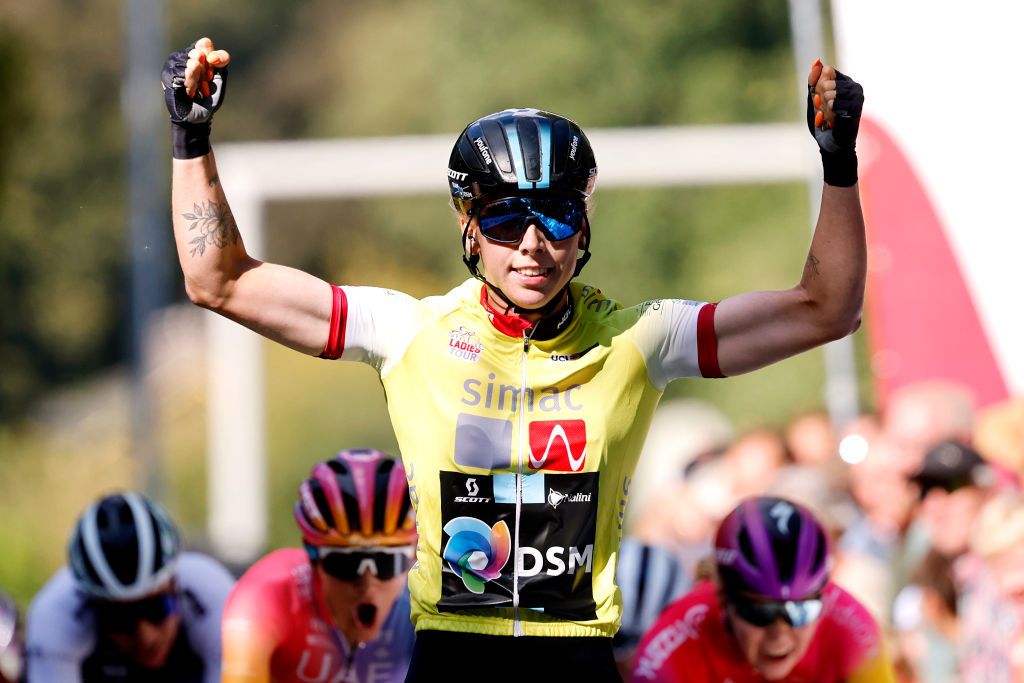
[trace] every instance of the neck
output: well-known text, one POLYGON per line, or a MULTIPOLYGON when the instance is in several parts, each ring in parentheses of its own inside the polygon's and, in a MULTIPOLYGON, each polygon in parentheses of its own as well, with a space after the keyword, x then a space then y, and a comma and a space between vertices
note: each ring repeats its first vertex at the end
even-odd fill
POLYGON ((567 328, 574 315, 574 302, 568 285, 549 303, 536 310, 519 309, 512 303, 506 300, 486 283, 481 290, 481 303, 489 314, 492 322, 499 331, 514 337, 526 336, 539 341, 554 338, 567 328))

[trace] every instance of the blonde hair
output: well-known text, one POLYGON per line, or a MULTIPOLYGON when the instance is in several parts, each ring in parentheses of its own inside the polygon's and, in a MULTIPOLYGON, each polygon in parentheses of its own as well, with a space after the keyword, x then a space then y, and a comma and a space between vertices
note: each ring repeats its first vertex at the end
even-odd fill
POLYGON ((1024 542, 1024 492, 1013 492, 998 495, 983 506, 975 523, 971 541, 971 550, 985 559, 992 560, 1009 551, 1020 548, 1024 542))

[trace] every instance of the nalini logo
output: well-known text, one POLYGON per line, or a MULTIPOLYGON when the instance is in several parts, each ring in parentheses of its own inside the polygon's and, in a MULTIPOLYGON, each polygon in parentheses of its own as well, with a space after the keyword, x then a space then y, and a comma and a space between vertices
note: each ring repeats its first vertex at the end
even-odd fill
POLYGON ((481 520, 472 517, 462 516, 450 520, 442 529, 450 538, 441 554, 453 572, 460 576, 466 588, 473 593, 482 595, 486 583, 499 577, 511 554, 511 541, 508 526, 503 520, 491 527, 481 520))
POLYGON ((542 469, 552 471, 579 472, 585 466, 587 441, 585 420, 552 420, 550 421, 534 421, 529 424, 529 465, 531 469, 542 469))
POLYGON ((548 503, 554 508, 557 508, 561 503, 566 502, 570 503, 591 502, 591 493, 578 492, 573 494, 565 494, 557 491, 550 487, 547 499, 548 503))
POLYGON ((483 347, 473 330, 468 330, 464 327, 460 326, 458 330, 451 330, 449 333, 448 354, 456 358, 470 362, 474 362, 478 361, 483 350, 483 347))

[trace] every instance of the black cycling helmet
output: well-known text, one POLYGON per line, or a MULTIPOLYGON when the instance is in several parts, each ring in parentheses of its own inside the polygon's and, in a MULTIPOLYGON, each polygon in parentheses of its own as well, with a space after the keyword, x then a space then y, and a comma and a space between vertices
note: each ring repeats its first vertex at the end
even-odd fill
POLYGON ((559 115, 536 109, 509 109, 483 117, 469 124, 460 135, 453 148, 448 166, 449 188, 455 208, 466 214, 481 200, 540 193, 544 194, 555 193, 587 199, 593 190, 597 175, 596 161, 587 137, 574 121, 559 115))
POLYGON ((68 547, 69 562, 79 588, 90 595, 107 600, 130 601, 144 597, 167 584, 173 576, 180 545, 179 534, 162 508, 138 493, 124 492, 105 497, 91 504, 82 514, 77 523, 68 547))

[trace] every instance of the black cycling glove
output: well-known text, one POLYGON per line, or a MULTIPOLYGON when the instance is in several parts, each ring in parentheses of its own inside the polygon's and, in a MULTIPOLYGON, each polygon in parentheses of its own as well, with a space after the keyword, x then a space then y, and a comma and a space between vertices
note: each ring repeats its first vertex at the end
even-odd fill
POLYGON ((809 130, 819 145, 823 167, 825 183, 833 186, 848 187, 856 184, 858 177, 857 157, 855 147, 864 100, 863 90, 861 85, 847 76, 836 71, 836 97, 833 103, 834 118, 831 127, 815 127, 814 86, 808 86, 807 107, 807 122, 809 130))
POLYGON ((166 61, 161 74, 161 83, 171 123, 172 155, 178 159, 190 159, 206 155, 210 150, 209 141, 212 115, 223 103, 228 72, 227 66, 214 68, 214 76, 209 85, 209 96, 204 95, 202 88, 198 89, 193 97, 188 96, 185 86, 185 71, 189 53, 195 47, 195 43, 171 54, 166 61))

